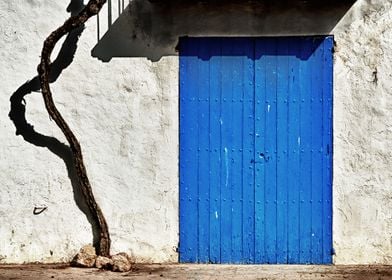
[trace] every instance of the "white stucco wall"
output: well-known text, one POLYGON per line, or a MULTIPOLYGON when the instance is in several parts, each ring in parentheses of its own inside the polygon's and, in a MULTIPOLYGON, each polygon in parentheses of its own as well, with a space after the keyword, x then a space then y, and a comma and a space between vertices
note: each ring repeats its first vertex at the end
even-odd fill
POLYGON ((336 252, 336 263, 392 263, 392 126, 392 0, 378 1, 359 1, 334 30, 335 38, 337 44, 335 56, 334 111, 334 182, 333 186, 334 196, 334 245, 336 252))
MULTIPOLYGON (((56 104, 80 140, 94 193, 107 218, 112 238, 112 252, 124 251, 133 255, 138 262, 177 262, 178 219, 178 56, 165 55, 153 62, 145 57, 129 57, 113 58, 106 64, 90 55, 96 44, 96 21, 91 20, 80 38, 73 62, 52 85, 56 104)), ((207 22, 202 22, 191 32, 173 22, 167 26, 173 33, 164 33, 169 39, 179 34, 203 35, 255 35, 327 33, 334 34, 336 42, 334 84, 334 232, 335 264, 368 263, 392 264, 392 166, 391 161, 392 133, 392 0, 358 0, 339 22, 325 22, 317 27, 302 28, 315 23, 305 19, 290 29, 286 26, 271 25, 280 19, 264 18, 255 13, 251 20, 244 14, 245 31, 233 24, 228 28, 206 31, 207 22), (264 26, 270 24, 272 31, 264 26)), ((9 97, 23 84, 35 76, 42 42, 47 35, 67 18, 67 1, 53 0, 15 0, 0 2, 0 144, 0 263, 43 262, 55 262, 68 261, 81 246, 92 241, 91 227, 86 217, 78 208, 74 200, 73 189, 64 161, 46 148, 34 145, 15 135, 15 127, 8 116, 10 109, 9 97), (33 207, 46 205, 48 209, 39 215, 33 215, 33 207)), ((26 95, 26 119, 40 133, 66 142, 55 124, 49 120, 39 92, 26 95)), ((150 21, 149 33, 141 34, 152 43, 160 44, 166 54, 174 53, 175 40, 164 40, 156 34, 161 27, 150 21)), ((143 52, 135 48, 127 51, 143 52)), ((143 10, 147 18, 152 16, 143 10)), ((287 11, 284 16, 292 17, 287 11)), ((192 24, 192 19, 185 26, 192 24)))
MULTIPOLYGON (((110 63, 105 64, 89 55, 96 42, 95 20, 87 26, 80 39, 74 61, 53 85, 54 98, 59 109, 74 130, 81 143, 87 168, 96 198, 107 218, 111 234, 113 252, 125 251, 135 255, 138 261, 176 261, 176 252, 178 224, 177 149, 178 138, 177 131, 177 57, 166 57, 155 63, 142 58, 113 59, 110 63)), ((82 245, 92 242, 91 228, 85 216, 76 206, 64 161, 45 148, 34 146, 15 134, 15 128, 8 116, 10 109, 9 98, 25 81, 34 77, 43 40, 55 26, 60 25, 68 16, 66 9, 68 1, 39 0, 35 1, 18 0, 0 2, 0 66, 1 87, 0 180, 0 255, 1 262, 47 262, 68 261, 82 245), (45 205, 49 208, 40 215, 31 214, 35 205, 45 205)), ((65 141, 64 137, 45 111, 42 98, 38 92, 26 96, 26 118, 38 132, 65 141)))

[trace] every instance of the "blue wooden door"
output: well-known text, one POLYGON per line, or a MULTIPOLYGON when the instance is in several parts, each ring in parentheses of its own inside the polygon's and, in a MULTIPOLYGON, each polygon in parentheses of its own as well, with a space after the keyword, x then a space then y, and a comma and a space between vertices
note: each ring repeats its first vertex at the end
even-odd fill
POLYGON ((213 263, 254 263, 327 264, 332 262, 332 67, 333 37, 321 37, 247 38, 182 38, 180 42, 180 235, 179 254, 180 262, 213 263))

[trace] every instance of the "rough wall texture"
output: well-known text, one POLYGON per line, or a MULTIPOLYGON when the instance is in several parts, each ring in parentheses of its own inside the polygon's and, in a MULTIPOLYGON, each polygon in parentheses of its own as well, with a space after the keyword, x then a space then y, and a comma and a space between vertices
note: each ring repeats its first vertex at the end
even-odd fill
POLYGON ((392 263, 392 182, 392 123, 391 119, 392 105, 392 1, 376 1, 359 1, 335 29, 334 33, 337 44, 335 56, 334 111, 334 242, 337 263, 392 263))
MULTIPOLYGON (((252 12, 252 17, 243 16, 244 27, 239 29, 237 23, 210 31, 213 22, 202 22, 193 29, 189 16, 196 13, 197 9, 176 22, 164 18, 155 22, 151 7, 132 6, 134 12, 139 7, 142 13, 135 18, 146 17, 147 21, 143 23, 128 15, 122 28, 143 26, 145 41, 159 45, 144 57, 132 58, 125 56, 142 56, 143 44, 122 47, 122 58, 113 58, 108 64, 91 57, 91 49, 97 48, 95 20, 88 23, 77 43, 78 47, 72 63, 53 85, 55 101, 81 142, 88 170, 96 197, 107 217, 113 241, 112 252, 125 251, 132 254, 138 262, 177 262, 178 219, 178 57, 164 53, 174 53, 175 40, 154 41, 151 37, 163 39, 162 34, 167 34, 170 38, 189 33, 193 35, 273 35, 267 28, 259 29, 261 25, 269 24, 276 29, 273 33, 286 35, 332 33, 336 39, 334 98, 334 245, 336 252, 335 262, 340 264, 355 263, 377 263, 392 264, 392 170, 391 166, 392 126, 391 120, 392 104, 392 0, 359 0, 338 19, 325 20, 331 12, 323 12, 322 28, 317 25, 317 17, 312 19, 294 9, 284 13, 286 17, 305 16, 302 26, 297 24, 290 29, 290 20, 277 27, 271 17, 266 21, 261 15, 252 12), (170 29, 174 34, 158 32, 170 29)), ((55 154, 61 144, 46 136, 53 136, 65 143, 64 137, 48 117, 34 81, 20 88, 26 81, 34 78, 42 42, 52 29, 62 23, 67 16, 68 1, 52 0, 15 0, 0 2, 0 113, 0 181, 0 263, 41 262, 53 262, 68 261, 82 245, 92 241, 92 230, 87 218, 80 210, 77 188, 73 184, 73 173, 66 168, 67 157, 60 153, 55 154), (27 121, 44 137, 27 137, 27 141, 15 134, 16 129, 8 116, 10 109, 9 97, 15 93, 25 95, 27 121), (46 210, 38 215, 33 215, 34 206, 47 206, 46 210)), ((134 37, 124 30, 123 34, 131 44, 134 37)), ((70 40, 68 50, 72 51, 75 41, 70 40)), ((72 0, 71 4, 76 5, 82 1, 72 0)))
MULTIPOLYGON (((142 58, 114 59, 106 65, 89 55, 96 42, 95 20, 93 20, 85 29, 80 39, 73 63, 63 73, 53 86, 54 97, 59 109, 74 130, 80 140, 94 192, 107 218, 112 237, 112 252, 125 251, 131 253, 140 261, 176 261, 176 252, 178 224, 177 211, 178 198, 177 169, 177 78, 178 66, 175 57, 166 57, 155 63, 142 58)), ((16 1, 0 1, 0 66, 1 88, 0 179, 2 183, 0 190, 0 256, 1 262, 68 261, 81 245, 92 242, 91 228, 86 217, 76 206, 71 183, 63 160, 44 147, 38 147, 27 142, 20 136, 15 136, 15 128, 8 116, 10 109, 9 97, 26 81, 35 77, 42 42, 52 29, 61 24, 68 15, 66 9, 69 1, 31 1, 20 0, 16 1), (33 207, 46 204, 47 210, 39 215, 32 215, 33 207)), ((46 113, 41 95, 37 92, 26 95, 26 118, 36 131, 48 136, 54 136, 61 141, 66 141, 46 113)))

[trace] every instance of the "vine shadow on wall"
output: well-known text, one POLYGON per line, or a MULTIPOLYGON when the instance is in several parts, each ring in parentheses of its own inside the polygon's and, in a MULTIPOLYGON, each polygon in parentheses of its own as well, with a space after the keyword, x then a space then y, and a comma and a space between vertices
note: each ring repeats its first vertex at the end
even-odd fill
POLYGON ((178 44, 178 38, 184 36, 296 36, 305 35, 328 35, 349 10, 356 0, 328 0, 306 1, 301 0, 281 1, 272 0, 254 1, 241 1, 231 0, 225 1, 211 0, 197 1, 175 0, 132 0, 112 24, 113 15, 110 4, 107 12, 108 22, 103 23, 105 13, 101 13, 101 22, 98 26, 108 26, 108 30, 101 38, 98 29, 98 42, 92 51, 92 56, 106 62, 110 61, 113 57, 145 57, 152 61, 157 61, 164 56, 177 55, 176 48, 178 44))
MULTIPOLYGON (((85 201, 78 181, 72 153, 70 147, 63 143, 54 137, 44 135, 36 131, 33 126, 26 119, 25 111, 27 106, 24 97, 29 94, 34 93, 40 94, 40 82, 38 76, 36 76, 19 87, 12 95, 10 99, 10 109, 9 116, 16 128, 16 135, 21 135, 24 140, 36 146, 46 148, 64 161, 73 190, 74 199, 77 206, 86 216, 92 228, 93 236, 93 243, 96 248, 99 238, 99 231, 92 214, 85 201)), ((55 60, 51 63, 50 82, 55 82, 62 72, 65 69, 72 63, 77 47, 78 40, 84 29, 83 25, 68 34, 55 60)), ((72 16, 77 14, 84 7, 83 0, 72 0, 66 9, 72 16)))

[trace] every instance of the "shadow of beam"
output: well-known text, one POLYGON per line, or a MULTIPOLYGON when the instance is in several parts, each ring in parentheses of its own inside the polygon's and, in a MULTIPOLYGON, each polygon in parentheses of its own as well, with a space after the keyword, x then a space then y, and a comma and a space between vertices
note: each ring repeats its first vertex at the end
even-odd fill
MULTIPOLYGON (((86 216, 92 228, 93 236, 93 243, 95 248, 98 243, 99 233, 97 225, 92 217, 93 216, 85 201, 78 181, 72 153, 70 147, 53 137, 47 136, 35 131, 33 126, 27 122, 25 114, 26 110, 26 102, 24 98, 27 95, 40 90, 40 84, 38 75, 31 80, 20 86, 12 95, 10 99, 10 109, 9 116, 16 128, 16 135, 21 135, 24 140, 36 146, 46 148, 63 160, 66 166, 67 172, 71 182, 73 190, 74 199, 78 207, 86 216)), ((72 63, 77 47, 78 40, 84 29, 84 26, 83 26, 69 33, 61 47, 58 55, 51 65, 50 80, 51 83, 55 82, 58 78, 63 70, 67 68, 72 63)), ((84 7, 83 0, 72 0, 66 10, 72 14, 70 15, 75 15, 84 7)))
POLYGON ((177 55, 176 50, 179 36, 280 36, 325 35, 330 34, 332 30, 353 4, 356 0, 292 1, 228 1, 224 3, 217 1, 158 1, 154 2, 142 0, 133 0, 99 41, 92 51, 92 56, 96 57, 105 62, 109 61, 114 57, 145 57, 153 61, 157 61, 163 56, 177 55))

